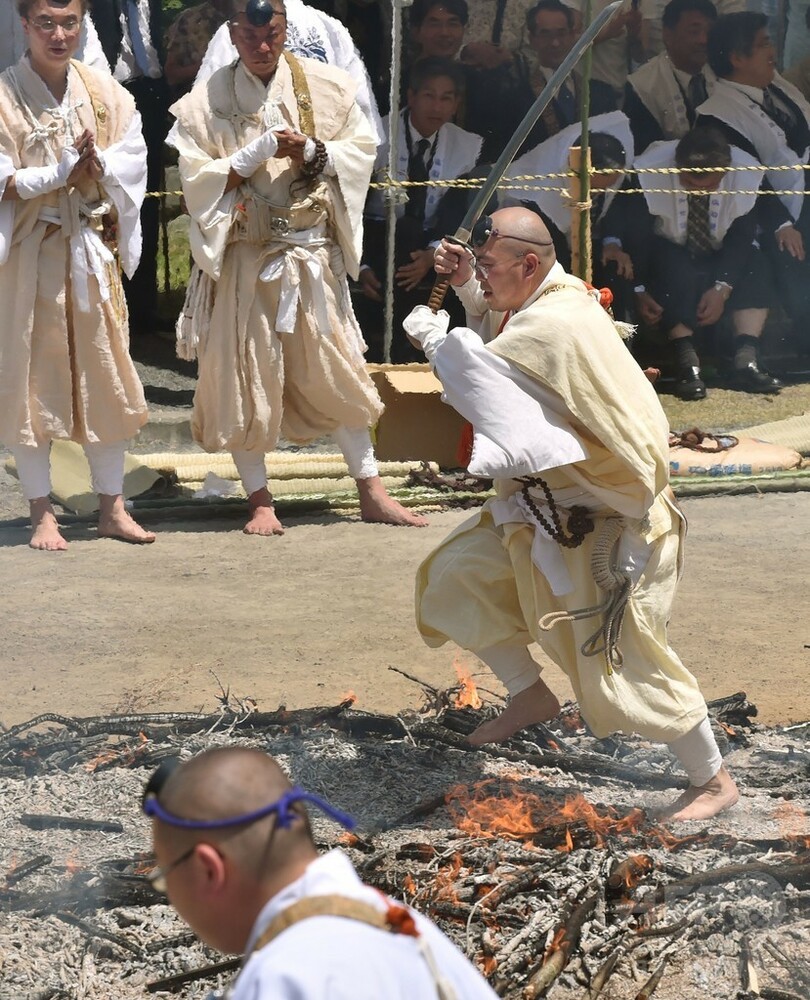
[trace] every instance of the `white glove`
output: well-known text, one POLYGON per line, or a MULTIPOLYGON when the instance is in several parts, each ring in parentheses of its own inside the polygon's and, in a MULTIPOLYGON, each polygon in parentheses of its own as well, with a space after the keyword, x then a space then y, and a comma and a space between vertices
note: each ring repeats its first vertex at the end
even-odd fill
POLYGON ((403 322, 403 327, 410 338, 418 343, 424 352, 428 361, 432 363, 436 352, 441 344, 445 340, 449 326, 449 315, 444 309, 435 314, 427 305, 420 305, 415 307, 403 322))
POLYGON ((287 130, 288 125, 281 123, 272 126, 260 136, 238 151, 230 157, 231 168, 239 175, 244 178, 250 178, 262 164, 274 156, 278 148, 278 143, 274 132, 287 130))
POLYGON ((79 152, 72 146, 63 149, 60 161, 57 165, 42 167, 28 167, 17 170, 15 174, 15 185, 19 197, 27 200, 47 194, 65 186, 68 178, 79 159, 79 152))

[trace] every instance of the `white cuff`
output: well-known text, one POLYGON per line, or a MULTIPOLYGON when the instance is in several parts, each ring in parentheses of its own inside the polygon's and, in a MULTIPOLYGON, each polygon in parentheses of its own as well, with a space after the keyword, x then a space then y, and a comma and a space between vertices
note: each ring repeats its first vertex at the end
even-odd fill
POLYGON ((705 786, 722 768, 722 758, 708 717, 683 736, 679 737, 668 744, 670 750, 676 757, 686 773, 693 788, 705 786))

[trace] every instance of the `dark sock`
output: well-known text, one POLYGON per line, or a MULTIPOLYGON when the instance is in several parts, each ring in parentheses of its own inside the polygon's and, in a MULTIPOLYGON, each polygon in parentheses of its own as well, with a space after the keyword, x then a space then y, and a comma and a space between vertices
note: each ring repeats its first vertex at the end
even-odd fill
POLYGON ((757 362, 757 350, 759 342, 759 338, 746 335, 737 335, 734 342, 735 346, 734 369, 739 370, 743 369, 753 362, 757 362))
POLYGON ((676 339, 672 341, 677 369, 680 371, 687 371, 692 368, 700 368, 699 358, 695 349, 692 336, 689 336, 676 339))

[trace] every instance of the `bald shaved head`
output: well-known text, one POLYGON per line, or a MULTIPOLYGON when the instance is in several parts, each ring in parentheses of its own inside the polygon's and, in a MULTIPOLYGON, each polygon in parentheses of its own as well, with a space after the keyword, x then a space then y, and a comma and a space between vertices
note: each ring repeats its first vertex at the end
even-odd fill
MULTIPOLYGON (((160 868, 167 871, 165 882, 170 901, 201 938, 222 951, 242 951, 254 919, 268 900, 298 877, 317 856, 305 808, 296 801, 289 808, 297 817, 287 826, 280 826, 275 812, 255 820, 214 829, 188 830, 154 818, 152 831, 155 854, 160 868)), ((226 820, 253 813, 274 803, 293 787, 278 763, 260 750, 231 747, 213 749, 181 764, 170 774, 156 795, 161 806, 173 816, 188 820, 226 820)))
POLYGON ((492 214, 490 235, 486 242, 475 251, 476 271, 484 297, 490 309, 503 312, 521 308, 539 288, 556 261, 553 243, 547 228, 537 213, 519 206, 502 208, 492 214))
POLYGON ((510 206, 494 212, 492 216, 494 227, 500 232, 521 241, 526 241, 541 260, 549 260, 553 263, 556 259, 550 234, 541 217, 535 212, 520 206, 510 206), (552 244, 548 246, 543 246, 539 244, 552 244))

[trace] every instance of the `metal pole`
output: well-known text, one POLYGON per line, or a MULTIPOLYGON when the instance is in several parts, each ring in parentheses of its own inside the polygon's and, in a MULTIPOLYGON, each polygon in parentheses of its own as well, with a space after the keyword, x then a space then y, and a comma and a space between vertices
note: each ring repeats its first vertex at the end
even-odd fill
MULTIPOLYGON (((388 177, 395 180, 397 171, 400 99, 402 29, 402 8, 411 5, 412 0, 392 0, 392 39, 388 134, 389 151, 388 162, 388 177)), ((396 214, 397 206, 407 199, 403 194, 404 189, 393 187, 386 189, 386 287, 383 350, 384 361, 390 364, 394 317, 394 293, 396 214)))

